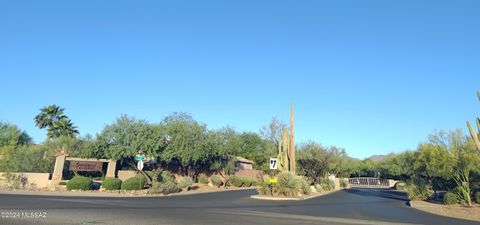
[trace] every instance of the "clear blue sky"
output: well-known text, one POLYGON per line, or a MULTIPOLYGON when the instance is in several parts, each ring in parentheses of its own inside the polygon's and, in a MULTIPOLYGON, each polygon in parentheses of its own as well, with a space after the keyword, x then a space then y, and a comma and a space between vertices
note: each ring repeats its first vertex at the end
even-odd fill
POLYGON ((476 98, 476 91, 480 89, 480 1, 278 1, 8 1, 0 0, 0 120, 16 124, 33 136, 36 143, 42 142, 47 134, 34 126, 33 118, 44 105, 57 104, 66 108, 66 113, 79 128, 81 135, 96 133, 123 113, 156 122, 175 110, 187 112, 213 129, 229 125, 240 131, 257 131, 269 122, 273 115, 288 122, 290 102, 296 106, 296 136, 298 141, 314 140, 323 144, 344 147, 351 156, 362 158, 372 155, 413 149, 434 129, 465 128, 465 120, 472 120, 480 114, 480 104, 476 98))

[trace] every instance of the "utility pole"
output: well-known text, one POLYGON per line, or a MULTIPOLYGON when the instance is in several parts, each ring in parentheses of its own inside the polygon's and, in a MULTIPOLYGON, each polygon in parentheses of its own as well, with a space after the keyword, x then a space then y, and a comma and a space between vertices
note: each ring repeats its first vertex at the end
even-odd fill
POLYGON ((295 174, 296 170, 295 150, 294 135, 294 106, 295 105, 291 104, 290 121, 290 162, 290 167, 289 169, 291 173, 295 174))

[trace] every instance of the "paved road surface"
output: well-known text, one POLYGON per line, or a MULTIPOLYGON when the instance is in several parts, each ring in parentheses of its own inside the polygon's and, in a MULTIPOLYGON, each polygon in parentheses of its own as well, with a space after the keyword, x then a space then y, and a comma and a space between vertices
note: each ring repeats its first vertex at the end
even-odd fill
POLYGON ((340 224, 344 225, 357 224, 445 224, 453 225, 480 224, 475 222, 442 217, 426 213, 413 209, 406 205, 406 196, 401 193, 383 190, 349 189, 324 196, 303 201, 265 201, 248 198, 251 194, 256 194, 255 190, 234 191, 193 195, 147 198, 117 198, 38 196, 14 195, 0 195, 0 212, 46 212, 46 219, 19 218, 0 218, 0 224, 16 225, 21 224, 59 225, 74 224, 82 225, 125 224, 150 224, 160 225, 167 224, 204 225, 266 224, 272 225, 313 224, 340 224))

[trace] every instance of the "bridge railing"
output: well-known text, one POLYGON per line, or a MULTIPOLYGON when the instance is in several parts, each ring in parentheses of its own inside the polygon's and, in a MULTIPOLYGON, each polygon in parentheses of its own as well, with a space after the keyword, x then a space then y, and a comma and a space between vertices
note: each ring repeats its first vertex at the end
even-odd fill
POLYGON ((351 187, 370 188, 390 188, 391 185, 389 180, 387 179, 376 178, 370 177, 357 177, 355 178, 349 178, 349 186, 351 187))

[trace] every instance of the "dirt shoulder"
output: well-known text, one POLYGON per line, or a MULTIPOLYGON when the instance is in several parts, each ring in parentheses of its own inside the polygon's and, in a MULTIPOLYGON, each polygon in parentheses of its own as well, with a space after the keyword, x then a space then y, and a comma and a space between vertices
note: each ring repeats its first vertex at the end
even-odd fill
POLYGON ((419 210, 434 214, 443 216, 456 218, 476 221, 480 222, 480 205, 475 203, 472 207, 468 207, 461 205, 447 205, 422 201, 411 201, 410 203, 411 207, 419 210))

